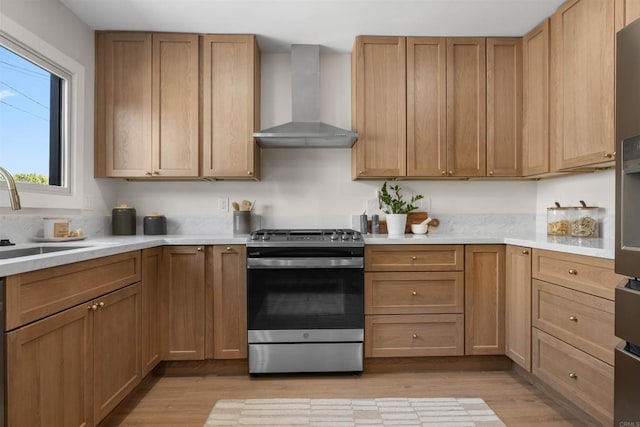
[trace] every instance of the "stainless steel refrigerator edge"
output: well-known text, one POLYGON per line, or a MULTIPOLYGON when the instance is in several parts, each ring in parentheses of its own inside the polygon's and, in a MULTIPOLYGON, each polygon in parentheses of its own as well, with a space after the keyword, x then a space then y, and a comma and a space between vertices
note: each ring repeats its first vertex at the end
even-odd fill
POLYGON ((616 224, 615 249, 615 272, 632 278, 626 286, 616 288, 615 331, 616 336, 624 340, 615 350, 614 426, 640 425, 640 408, 638 397, 640 390, 640 303, 640 290, 631 289, 630 285, 640 285, 636 280, 640 275, 640 20, 637 20, 617 33, 616 76, 616 224))

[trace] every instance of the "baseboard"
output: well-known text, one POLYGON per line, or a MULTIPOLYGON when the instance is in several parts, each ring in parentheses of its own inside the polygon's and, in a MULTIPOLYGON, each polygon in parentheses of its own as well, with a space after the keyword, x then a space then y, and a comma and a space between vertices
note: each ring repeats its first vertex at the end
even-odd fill
POLYGON ((512 361, 504 355, 492 355, 490 356, 473 356, 409 357, 377 358, 365 358, 364 365, 364 373, 390 373, 413 372, 438 371, 455 371, 472 370, 479 371, 502 370, 512 370, 512 361))

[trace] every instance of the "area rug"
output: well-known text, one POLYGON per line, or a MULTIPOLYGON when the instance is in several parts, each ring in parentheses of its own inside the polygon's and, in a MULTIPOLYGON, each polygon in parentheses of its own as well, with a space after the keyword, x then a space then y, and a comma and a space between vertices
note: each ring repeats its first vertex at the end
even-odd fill
POLYGON ((223 426, 305 426, 324 427, 409 426, 468 427, 492 427, 505 426, 484 401, 479 398, 377 398, 373 399, 268 399, 220 400, 216 403, 204 427, 223 426))

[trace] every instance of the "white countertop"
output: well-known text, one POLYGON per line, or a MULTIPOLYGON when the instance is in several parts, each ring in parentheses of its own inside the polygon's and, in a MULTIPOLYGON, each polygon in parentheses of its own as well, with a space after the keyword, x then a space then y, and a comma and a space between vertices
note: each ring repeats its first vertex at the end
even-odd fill
MULTIPOLYGON (((31 243, 5 247, 0 247, 0 251, 37 246, 60 246, 79 247, 72 250, 0 260, 0 277, 72 263, 147 248, 166 245, 189 245, 246 244, 247 235, 235 236, 231 234, 215 235, 116 236, 100 237, 61 243, 31 243)), ((364 236, 366 245, 379 244, 507 244, 610 259, 614 258, 614 240, 586 238, 556 237, 542 234, 518 235, 468 235, 439 235, 435 233, 424 235, 407 234, 403 236, 371 235, 364 236)))

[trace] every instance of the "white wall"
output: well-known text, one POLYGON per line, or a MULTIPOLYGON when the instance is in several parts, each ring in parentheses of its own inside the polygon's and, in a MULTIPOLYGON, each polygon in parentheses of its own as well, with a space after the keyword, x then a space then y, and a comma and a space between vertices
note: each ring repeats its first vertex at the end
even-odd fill
POLYGON ((39 214, 53 211, 71 214, 104 215, 109 211, 115 200, 115 183, 108 180, 96 181, 93 177, 93 117, 94 95, 94 32, 58 1, 44 0, 0 0, 0 28, 14 38, 73 72, 72 83, 72 118, 74 124, 71 130, 72 143, 71 152, 75 167, 71 178, 73 193, 67 196, 53 196, 21 191, 23 211, 11 211, 8 207, 7 198, 0 194, 0 211, 15 215, 39 214))

